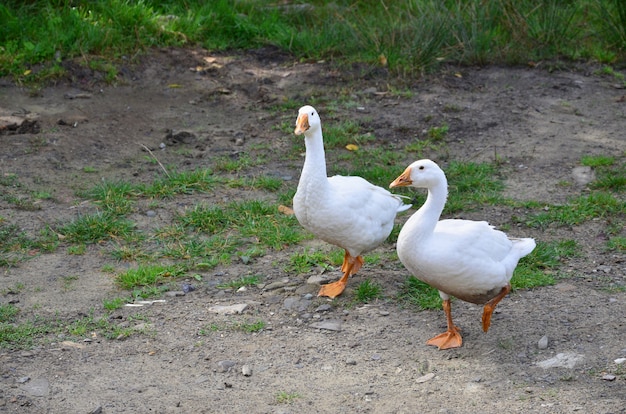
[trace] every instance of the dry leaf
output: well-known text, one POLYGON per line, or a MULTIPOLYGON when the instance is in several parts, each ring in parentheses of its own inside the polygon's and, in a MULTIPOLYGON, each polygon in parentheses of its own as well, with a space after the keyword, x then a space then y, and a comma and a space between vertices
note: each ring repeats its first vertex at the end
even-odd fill
POLYGON ((461 73, 458 72, 453 75, 458 78, 462 78, 463 77, 461 73))
POLYGON ((345 148, 350 151, 355 151, 359 149, 358 145, 354 144, 347 144, 345 148))
POLYGON ((286 215, 293 215, 294 213, 293 209, 292 209, 289 207, 283 205, 279 205, 278 207, 278 211, 286 215))
POLYGON ((386 67, 388 63, 386 56, 384 54, 380 54, 378 58, 379 62, 381 65, 386 67))
POLYGON ((168 88, 182 88, 182 85, 178 84, 170 84, 169 83, 168 88))

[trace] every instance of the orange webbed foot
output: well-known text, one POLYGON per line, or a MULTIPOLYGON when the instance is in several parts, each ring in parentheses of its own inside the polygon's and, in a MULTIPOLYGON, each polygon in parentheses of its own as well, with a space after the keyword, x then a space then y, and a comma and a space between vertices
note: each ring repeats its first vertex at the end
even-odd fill
POLYGON ((451 327, 447 331, 432 338, 427 341, 427 345, 437 346, 441 350, 462 347, 462 338, 459 329, 456 327, 451 327))
POLYGON ((340 280, 335 282, 327 284, 322 286, 317 296, 324 296, 334 298, 340 295, 345 289, 347 284, 346 281, 340 280))

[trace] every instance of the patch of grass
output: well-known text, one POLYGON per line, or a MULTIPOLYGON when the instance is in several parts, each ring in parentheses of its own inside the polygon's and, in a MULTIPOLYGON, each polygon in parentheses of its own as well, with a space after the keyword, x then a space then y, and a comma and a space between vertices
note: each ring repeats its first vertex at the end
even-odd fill
POLYGON ((411 275, 404 283, 399 293, 398 298, 401 302, 414 306, 422 310, 435 309, 440 309, 442 305, 442 301, 438 291, 434 288, 411 275))
POLYGON ((324 145, 326 149, 340 148, 344 148, 349 144, 360 146, 368 142, 374 141, 375 137, 371 134, 367 133, 361 133, 361 127, 359 123, 353 120, 347 120, 339 123, 329 123, 329 125, 324 127, 324 145))
POLYGON ((612 166, 615 162, 615 158, 611 156, 600 155, 594 156, 586 155, 581 158, 581 164, 585 166, 594 167, 612 166))
POLYGON ((514 273, 511 283, 513 289, 529 289, 537 287, 553 285, 555 282, 554 275, 556 270, 561 266, 565 259, 577 256, 579 255, 579 248, 577 244, 574 240, 562 240, 548 243, 539 241, 535 249, 527 256, 521 259, 514 273))
POLYGON ((238 279, 221 284, 216 287, 223 289, 231 289, 236 290, 242 287, 247 286, 253 286, 258 284, 261 279, 259 275, 250 275, 248 276, 244 276, 238 279))
POLYGON ((416 76, 437 68, 442 62, 468 65, 496 63, 523 63, 531 61, 590 58, 612 64, 624 59, 626 39, 626 7, 621 0, 573 0, 566 3, 550 0, 539 3, 529 0, 505 0, 487 3, 477 0, 450 2, 427 0, 412 2, 309 2, 309 7, 286 7, 270 0, 193 2, 155 1, 103 3, 82 2, 63 4, 43 0, 35 7, 28 3, 10 2, 0 8, 3 46, 0 50, 0 76, 11 75, 21 82, 37 82, 66 75, 63 62, 69 59, 100 73, 109 82, 115 82, 122 57, 131 59, 149 48, 188 45, 202 46, 210 50, 254 49, 271 43, 303 60, 331 59, 338 63, 367 62, 371 67, 384 66, 393 74, 401 77, 416 76))
POLYGON ((442 125, 444 126, 436 127, 430 127, 427 131, 427 135, 429 139, 435 142, 442 141, 445 139, 449 130, 449 126, 447 125, 442 125))
POLYGON ((262 331, 265 327, 267 325, 265 321, 260 320, 255 322, 238 322, 233 324, 232 329, 240 331, 247 333, 254 333, 262 331))
POLYGON ((210 191, 220 180, 214 176, 212 169, 197 169, 192 171, 171 172, 166 176, 162 177, 147 185, 138 185, 136 189, 139 194, 147 197, 166 198, 170 198, 177 194, 190 194, 194 192, 210 191))
POLYGON ((93 199, 101 207, 103 211, 113 215, 124 215, 133 211, 133 201, 129 198, 136 195, 136 191, 130 183, 124 182, 119 182, 105 181, 89 190, 81 194, 81 196, 93 199))
POLYGON ((50 252, 55 250, 58 245, 58 239, 56 235, 47 229, 42 230, 39 236, 34 238, 21 231, 17 225, 4 223, 0 220, 0 267, 9 267, 14 266, 23 261, 36 256, 42 252, 50 252))
POLYGON ((626 237, 621 236, 617 236, 615 237, 611 237, 607 243, 607 245, 608 249, 613 250, 622 251, 626 251, 626 237))
POLYGON ((114 298, 106 300, 108 299, 103 300, 103 308, 109 312, 122 308, 127 301, 126 299, 122 298, 114 298))
POLYGON ((39 340, 54 329, 49 324, 28 322, 19 324, 0 322, 0 349, 4 348, 9 349, 27 349, 32 347, 35 341, 39 340))
POLYGON ((239 331, 247 333, 255 333, 259 332, 263 330, 267 324, 263 320, 259 320, 255 322, 235 322, 224 324, 218 324, 214 323, 207 326, 199 330, 199 335, 205 336, 215 332, 222 331, 239 331))
POLYGON ((70 255, 84 255, 86 251, 86 245, 84 244, 78 244, 80 245, 69 246, 67 249, 67 253, 70 255))
POLYGON ((365 280, 358 285, 355 291, 355 301, 362 303, 368 303, 378 298, 382 297, 382 287, 378 284, 374 283, 369 280, 365 280))
POLYGON ((588 195, 584 195, 571 199, 566 205, 558 205, 546 207, 544 211, 535 214, 531 214, 522 221, 530 227, 542 228, 546 228, 551 225, 564 226, 568 226, 579 225, 586 221, 597 218, 605 218, 611 216, 618 216, 626 214, 626 202, 619 199, 610 193, 604 192, 594 192, 588 195))
POLYGON ((328 254, 321 251, 305 249, 301 253, 297 252, 292 254, 289 259, 291 263, 287 266, 286 271, 290 271, 299 274, 308 273, 314 268, 318 266, 325 268, 327 267, 326 263, 329 261, 328 254))
MULTIPOLYGON (((96 318, 92 310, 89 315, 62 325, 59 329, 72 336, 82 338, 91 336, 94 334, 98 334, 108 339, 117 339, 126 338, 138 333, 146 333, 145 329, 138 329, 131 327, 122 327, 117 324, 111 323, 106 317, 96 318)), ((136 317, 128 317, 129 321, 133 321, 136 317)), ((140 316, 139 319, 143 320, 146 319, 140 316)))
POLYGON ((19 308, 11 304, 0 304, 0 323, 6 323, 13 322, 15 318, 15 317, 19 312, 19 308))
POLYGON ((116 277, 116 281, 122 288, 131 290, 137 287, 143 287, 161 284, 173 278, 179 277, 185 274, 186 270, 182 265, 141 265, 136 268, 130 269, 117 275, 116 277))
POLYGON ((93 214, 82 215, 59 228, 58 232, 64 236, 66 241, 78 243, 96 243, 107 240, 114 239, 130 239, 134 234, 135 228, 134 223, 108 212, 100 212, 93 214))
POLYGON ((254 200, 246 200, 231 203, 224 207, 199 205, 179 216, 178 221, 185 226, 216 235, 237 231, 240 236, 274 249, 280 250, 286 246, 297 243, 304 238, 300 227, 295 218, 279 212, 277 207, 262 201, 254 200))
POLYGON ((276 394, 275 400, 276 399, 277 404, 290 404, 292 403, 299 398, 301 398, 301 395, 295 392, 291 392, 281 391, 276 394))

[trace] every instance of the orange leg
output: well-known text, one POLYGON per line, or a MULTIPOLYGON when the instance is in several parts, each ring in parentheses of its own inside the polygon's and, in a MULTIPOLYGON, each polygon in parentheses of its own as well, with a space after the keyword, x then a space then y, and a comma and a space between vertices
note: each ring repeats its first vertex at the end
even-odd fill
POLYGON ((447 331, 432 338, 427 341, 427 345, 431 345, 439 347, 440 350, 460 347, 462 346, 462 338, 460 334, 460 330, 453 324, 451 313, 451 304, 449 299, 443 300, 443 308, 446 315, 448 328, 447 331))
POLYGON ((338 281, 331 283, 322 286, 317 296, 326 296, 332 298, 339 296, 345 289, 349 276, 356 274, 362 266, 364 262, 362 256, 353 257, 346 251, 344 256, 344 260, 341 269, 345 274, 338 281))
POLYGON ((507 284, 506 286, 502 288, 501 292, 495 297, 491 300, 485 304, 482 319, 483 331, 487 332, 490 326, 490 322, 492 314, 497 304, 509 293, 511 289, 511 285, 507 284))

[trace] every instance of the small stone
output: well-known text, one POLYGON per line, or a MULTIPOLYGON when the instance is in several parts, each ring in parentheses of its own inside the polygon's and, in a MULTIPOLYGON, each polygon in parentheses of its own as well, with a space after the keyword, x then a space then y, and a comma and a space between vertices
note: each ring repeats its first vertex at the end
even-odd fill
POLYGON ((372 360, 377 361, 381 359, 383 357, 379 354, 373 354, 371 358, 372 360))
POLYGON ((602 265, 600 266, 598 266, 597 271, 600 271, 608 274, 608 273, 612 272, 610 271, 612 270, 610 266, 602 265))
POLYGON ((217 364, 217 371, 220 372, 227 372, 231 369, 236 365, 236 362, 229 360, 222 360, 224 361, 219 361, 217 364))
POLYGON ((149 210, 145 212, 148 217, 155 217, 157 215, 155 211, 153 210, 149 210))
POLYGON ((346 361, 346 365, 356 365, 357 363, 357 361, 355 359, 349 358, 346 361))
POLYGON ((319 312, 324 312, 332 310, 332 306, 329 304, 322 304, 314 311, 319 312))
POLYGON ((195 286, 191 284, 187 283, 183 283, 182 286, 182 291, 186 294, 190 292, 195 290, 195 286))
POLYGON ((308 284, 320 285, 323 282, 327 281, 328 279, 325 275, 319 274, 315 275, 313 275, 308 278, 307 281, 308 284))
POLYGON ((321 322, 316 322, 311 324, 311 327, 324 330, 337 331, 341 331, 341 322, 337 321, 323 321, 321 322))
POLYGON ((547 349, 548 345, 548 337, 545 335, 541 337, 541 338, 538 342, 538 348, 541 349, 547 349))
POLYGON ((435 374, 433 373, 428 373, 416 379, 416 382, 419 383, 423 383, 433 379, 435 376, 435 374))
POLYGON ((250 366, 248 365, 243 365, 242 368, 242 374, 247 377, 251 376, 252 374, 252 370, 250 366))
POLYGON ((166 148, 166 144, 164 143, 160 143, 159 146, 159 148, 163 150, 164 149, 166 148))
POLYGON ((310 293, 306 293, 308 294, 305 294, 303 298, 306 300, 312 300, 313 296, 314 295, 310 293))
POLYGON ((29 381, 30 379, 30 377, 26 376, 25 377, 21 377, 16 381, 19 383, 25 383, 29 381))
POLYGON ((382 316, 389 316, 390 314, 390 312, 385 310, 379 310, 379 315, 382 316))
POLYGON ((603 375, 602 379, 606 381, 614 381, 616 378, 616 376, 612 374, 607 374, 603 375))
POLYGON ((626 358, 618 358, 614 360, 615 363, 619 365, 620 364, 624 364, 622 363, 626 362, 626 358))
POLYGON ((215 313, 225 315, 237 314, 241 314, 248 306, 247 304, 237 304, 233 305, 217 305, 209 307, 208 311, 215 313))

